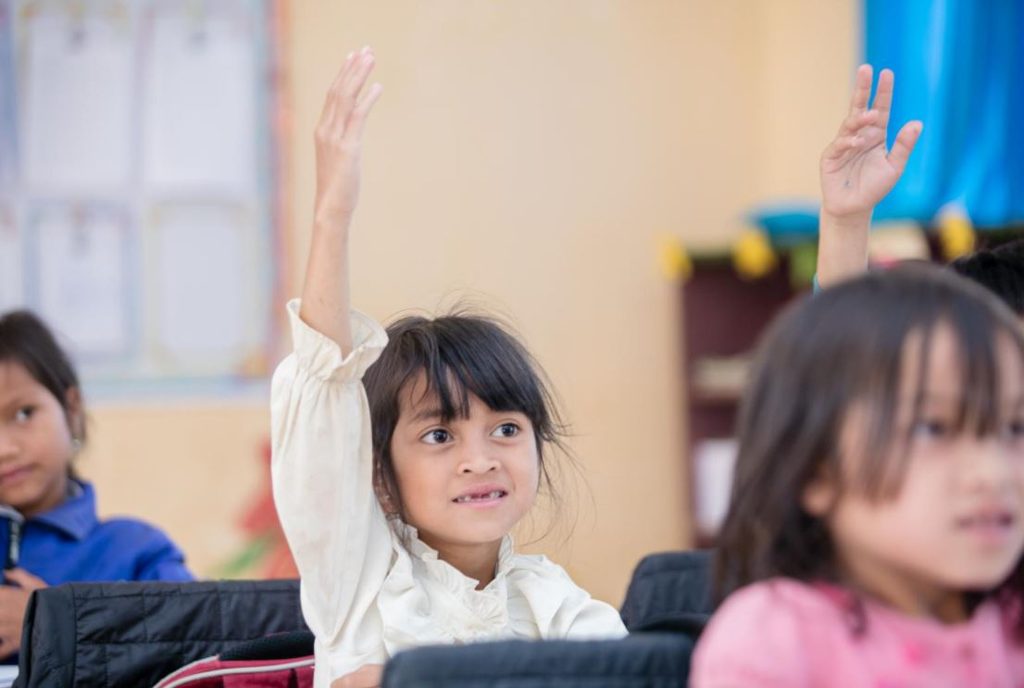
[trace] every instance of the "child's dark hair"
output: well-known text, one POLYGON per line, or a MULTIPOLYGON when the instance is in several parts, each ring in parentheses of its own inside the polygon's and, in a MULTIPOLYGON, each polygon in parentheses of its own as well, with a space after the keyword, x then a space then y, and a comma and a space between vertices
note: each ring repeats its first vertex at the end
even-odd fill
POLYGON ((951 268, 963 276, 983 286, 998 296, 1019 316, 1024 316, 1024 239, 1017 239, 991 249, 983 249, 957 259, 950 264, 951 268))
MULTIPOLYGON (((47 389, 62 406, 75 439, 84 444, 86 437, 84 410, 80 405, 77 410, 79 418, 72 418, 72 411, 69 400, 69 393, 74 389, 81 396, 81 389, 76 371, 69 358, 45 323, 32 312, 25 310, 15 310, 0 316, 0 362, 11 362, 22 366, 34 380, 47 389)), ((69 474, 74 477, 74 470, 69 467, 69 474)))
MULTIPOLYGON (((729 511, 721 531, 716 563, 716 597, 720 600, 741 586, 779 576, 806 581, 838 581, 832 541, 824 523, 804 510, 800 498, 809 482, 823 472, 840 478, 840 433, 851 406, 862 403, 868 411, 868 447, 855 475, 837 486, 883 501, 900 490, 905 465, 887 460, 909 441, 909 431, 896 423, 907 338, 921 341, 914 414, 920 415, 927 381, 924 374, 936 328, 949 327, 957 343, 961 365, 949 375, 960 375, 956 432, 995 433, 999 422, 1000 376, 997 347, 1005 338, 1024 362, 1024 337, 1018 318, 993 295, 944 268, 920 263, 869 274, 840 284, 791 306, 771 327, 760 345, 738 422, 739 450, 729 511)), ((1019 593, 1024 577, 1020 560, 1008 581, 1000 587, 999 594, 1019 593)))
POLYGON ((375 482, 395 514, 404 519, 403 502, 391 454, 391 440, 399 418, 401 396, 422 373, 426 386, 423 394, 437 397, 443 422, 468 415, 470 392, 493 410, 521 412, 531 421, 537 445, 542 486, 551 495, 554 491, 544 447, 554 447, 567 453, 562 440, 566 433, 555 402, 539 366, 521 343, 494 319, 458 312, 433 319, 419 316, 402 317, 387 328, 389 341, 378 359, 367 371, 363 379, 371 414, 375 482))

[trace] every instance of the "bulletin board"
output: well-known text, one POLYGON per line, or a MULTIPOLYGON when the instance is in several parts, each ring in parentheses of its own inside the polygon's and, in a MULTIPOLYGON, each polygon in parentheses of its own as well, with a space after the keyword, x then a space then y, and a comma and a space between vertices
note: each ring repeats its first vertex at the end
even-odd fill
POLYGON ((90 390, 113 396, 174 392, 216 394, 249 387, 266 379, 278 337, 280 290, 283 274, 282 217, 277 169, 283 142, 280 133, 279 5, 271 0, 0 0, 0 311, 25 306, 42 315, 72 353, 90 390))

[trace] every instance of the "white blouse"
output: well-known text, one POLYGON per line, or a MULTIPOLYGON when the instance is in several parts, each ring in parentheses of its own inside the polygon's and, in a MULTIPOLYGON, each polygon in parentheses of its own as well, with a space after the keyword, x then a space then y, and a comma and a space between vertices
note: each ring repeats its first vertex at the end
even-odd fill
POLYGON ((369 409, 361 378, 388 341, 385 331, 375 321, 359 313, 352 313, 353 351, 344 359, 337 344, 300 320, 298 299, 287 304, 295 351, 276 368, 272 388, 273 491, 277 510, 301 577, 301 600, 304 617, 316 637, 316 688, 326 688, 331 681, 368 663, 383 663, 398 651, 415 646, 517 638, 615 638, 627 634, 617 610, 580 589, 562 568, 542 556, 515 554, 510 536, 504 537, 494 580, 480 591, 477 582, 438 558, 438 553, 418 539, 416 529, 384 514, 372 488, 372 453, 369 409))

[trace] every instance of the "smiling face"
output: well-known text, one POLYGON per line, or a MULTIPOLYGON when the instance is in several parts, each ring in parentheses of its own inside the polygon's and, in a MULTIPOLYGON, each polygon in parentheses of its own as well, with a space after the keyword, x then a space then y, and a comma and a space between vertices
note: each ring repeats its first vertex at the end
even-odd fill
POLYGON ((534 503, 538 490, 540 467, 537 441, 530 420, 522 412, 493 410, 470 392, 466 412, 445 421, 435 395, 425 394, 426 382, 422 375, 407 385, 400 397, 400 413, 391 441, 391 454, 406 521, 418 529, 421 539, 440 553, 443 559, 449 550, 480 547, 496 553, 501 540, 522 518, 534 503))
POLYGON ((869 414, 864 404, 851 408, 841 434, 843 489, 825 475, 810 484, 803 496, 806 510, 826 520, 842 568, 850 581, 907 612, 955 619, 963 615, 962 592, 969 590, 989 590, 1000 584, 1020 562, 1024 540, 1024 373, 1019 352, 1006 334, 998 335, 994 348, 997 359, 999 399, 990 405, 995 415, 991 419, 963 418, 962 356, 952 329, 943 323, 935 329, 925 362, 919 334, 907 338, 894 429, 896 438, 883 463, 891 493, 873 497, 857 487, 858 472, 868 458, 869 414), (902 475, 888 468, 902 465, 902 475))
POLYGON ((76 390, 69 392, 68 410, 21 365, 12 361, 2 361, 0 365, 0 503, 10 505, 27 517, 47 511, 60 504, 67 494, 69 465, 74 452, 71 426, 79 414, 76 390))

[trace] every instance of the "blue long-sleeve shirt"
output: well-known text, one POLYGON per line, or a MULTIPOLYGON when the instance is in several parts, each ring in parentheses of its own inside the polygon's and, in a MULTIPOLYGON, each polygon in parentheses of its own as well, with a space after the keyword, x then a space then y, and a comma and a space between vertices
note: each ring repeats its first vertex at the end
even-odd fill
MULTIPOLYGON (((89 482, 76 482, 71 496, 54 509, 26 520, 22 527, 19 567, 53 585, 69 582, 158 580, 167 581, 188 581, 194 578, 185 565, 183 553, 161 529, 131 518, 116 518, 102 521, 97 517, 94 489, 89 482)), ((0 552, 7 552, 9 532, 6 520, 0 518, 0 552)))

